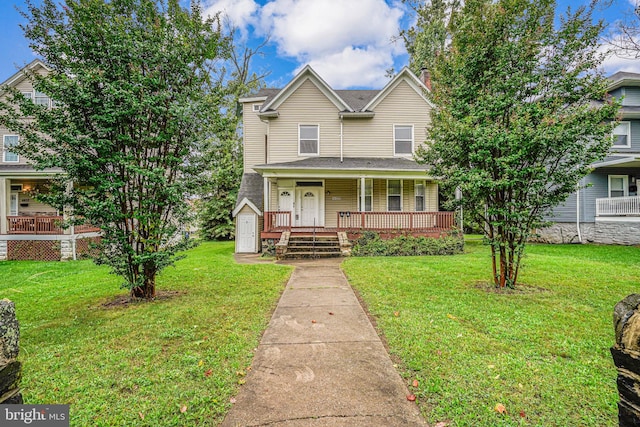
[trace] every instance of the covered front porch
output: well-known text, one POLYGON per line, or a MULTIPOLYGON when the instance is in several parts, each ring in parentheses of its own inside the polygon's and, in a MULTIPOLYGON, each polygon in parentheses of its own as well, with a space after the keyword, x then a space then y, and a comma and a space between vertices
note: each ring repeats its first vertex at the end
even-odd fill
POLYGON ((345 232, 351 236, 367 231, 374 231, 383 234, 409 233, 414 235, 439 236, 450 231, 456 225, 453 212, 438 212, 438 185, 427 173, 423 166, 405 158, 383 159, 352 159, 315 158, 280 164, 261 165, 256 167, 264 179, 264 212, 261 239, 277 239, 282 232, 299 233, 311 232, 318 233, 330 233, 345 232))
POLYGON ((596 164, 596 172, 600 179, 602 184, 594 183, 595 190, 600 197, 595 198, 595 215, 596 221, 640 221, 640 195, 638 191, 638 180, 640 180, 640 155, 623 155, 619 154, 605 158, 603 162, 596 164))

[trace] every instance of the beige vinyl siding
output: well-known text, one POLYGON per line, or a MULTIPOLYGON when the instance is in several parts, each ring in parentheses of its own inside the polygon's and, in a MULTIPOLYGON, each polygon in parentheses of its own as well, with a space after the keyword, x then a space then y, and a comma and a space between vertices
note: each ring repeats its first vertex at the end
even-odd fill
POLYGON ((265 137, 267 133, 267 124, 262 121, 256 111, 252 111, 255 103, 243 103, 243 133, 244 155, 244 173, 251 173, 255 172, 252 168, 256 165, 266 163, 265 154, 265 137))
POLYGON ((394 124, 408 125, 413 124, 414 138, 414 149, 426 140, 426 129, 430 122, 429 116, 430 112, 430 107, 423 98, 404 81, 400 81, 398 85, 375 107, 375 117, 368 119, 344 119, 344 157, 394 157, 394 134, 393 128, 394 124))
POLYGON ((425 202, 426 210, 431 212, 435 212, 439 210, 438 207, 438 185, 434 182, 426 182, 425 193, 425 202))
POLYGON ((337 227, 337 213, 343 211, 357 211, 357 184, 358 180, 354 179, 326 179, 325 184, 325 227, 337 227))
POLYGON ((340 157, 340 123, 338 115, 339 110, 310 80, 306 80, 278 109, 279 117, 274 119, 270 119, 269 132, 269 163, 276 163, 293 161, 308 157, 298 155, 298 124, 319 125, 319 155, 323 157, 340 157))

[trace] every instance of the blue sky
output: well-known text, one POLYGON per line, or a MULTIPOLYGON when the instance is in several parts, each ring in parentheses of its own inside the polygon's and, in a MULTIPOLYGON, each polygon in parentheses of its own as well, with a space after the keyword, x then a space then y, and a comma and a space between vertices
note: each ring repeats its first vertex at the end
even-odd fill
MULTIPOLYGON (((402 41, 391 42, 399 31, 409 25, 412 18, 409 10, 398 0, 202 0, 207 12, 224 11, 239 28, 244 42, 251 46, 261 42, 268 35, 270 42, 264 49, 264 56, 257 59, 254 65, 257 70, 270 73, 266 80, 270 87, 283 87, 303 65, 310 64, 333 88, 381 88, 386 82, 385 71, 391 67, 398 70, 409 62, 402 41)), ((0 46, 0 82, 15 74, 17 68, 35 59, 18 25, 26 21, 14 7, 25 8, 23 0, 0 0, 0 26, 3 30, 0 46)), ((601 7, 598 12, 599 17, 612 24, 624 17, 638 0, 605 0, 608 7, 601 7)), ((620 70, 640 72, 640 60, 631 61, 611 56, 603 66, 608 75, 620 70)), ((590 0, 558 0, 558 9, 564 11, 567 6, 576 7, 590 0)), ((190 0, 182 0, 185 5, 190 0)))

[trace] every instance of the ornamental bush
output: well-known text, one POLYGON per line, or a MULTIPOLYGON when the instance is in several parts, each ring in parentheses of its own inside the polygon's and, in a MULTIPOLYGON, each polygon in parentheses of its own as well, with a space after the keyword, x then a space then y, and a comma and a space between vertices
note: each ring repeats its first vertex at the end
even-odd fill
POLYGON ((365 231, 355 243, 352 250, 352 256, 408 256, 431 255, 451 255, 463 253, 464 249, 464 241, 461 235, 457 233, 438 238, 424 237, 416 237, 409 235, 402 234, 392 239, 382 239, 379 234, 369 231, 365 231))

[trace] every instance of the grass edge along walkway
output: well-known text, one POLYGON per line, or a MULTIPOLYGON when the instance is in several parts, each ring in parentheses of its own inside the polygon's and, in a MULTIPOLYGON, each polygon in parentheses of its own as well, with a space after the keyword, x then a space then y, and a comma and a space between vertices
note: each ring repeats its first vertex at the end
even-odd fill
POLYGON ((402 361, 400 368, 408 384, 417 381, 418 386, 413 388, 423 413, 430 424, 444 422, 451 426, 617 426, 616 372, 608 349, 614 342, 612 315, 614 305, 627 295, 639 291, 640 247, 581 245, 528 245, 521 278, 522 285, 513 292, 499 293, 489 286, 490 264, 489 248, 476 241, 469 241, 464 255, 427 257, 351 258, 342 265, 352 286, 358 291, 387 341, 392 355, 402 361), (503 405, 505 414, 495 410, 503 405))
POLYGON ((67 262, 0 262, 4 278, 0 286, 0 297, 14 300, 21 329, 21 350, 19 358, 24 364, 22 387, 26 404, 70 404, 71 425, 118 426, 127 425, 152 426, 215 425, 220 423, 249 368, 255 348, 292 270, 289 266, 271 265, 238 265, 232 260, 233 243, 204 243, 187 253, 187 257, 163 272, 158 279, 158 290, 177 292, 173 297, 152 302, 105 308, 103 304, 127 292, 119 287, 119 279, 89 261, 67 262))

